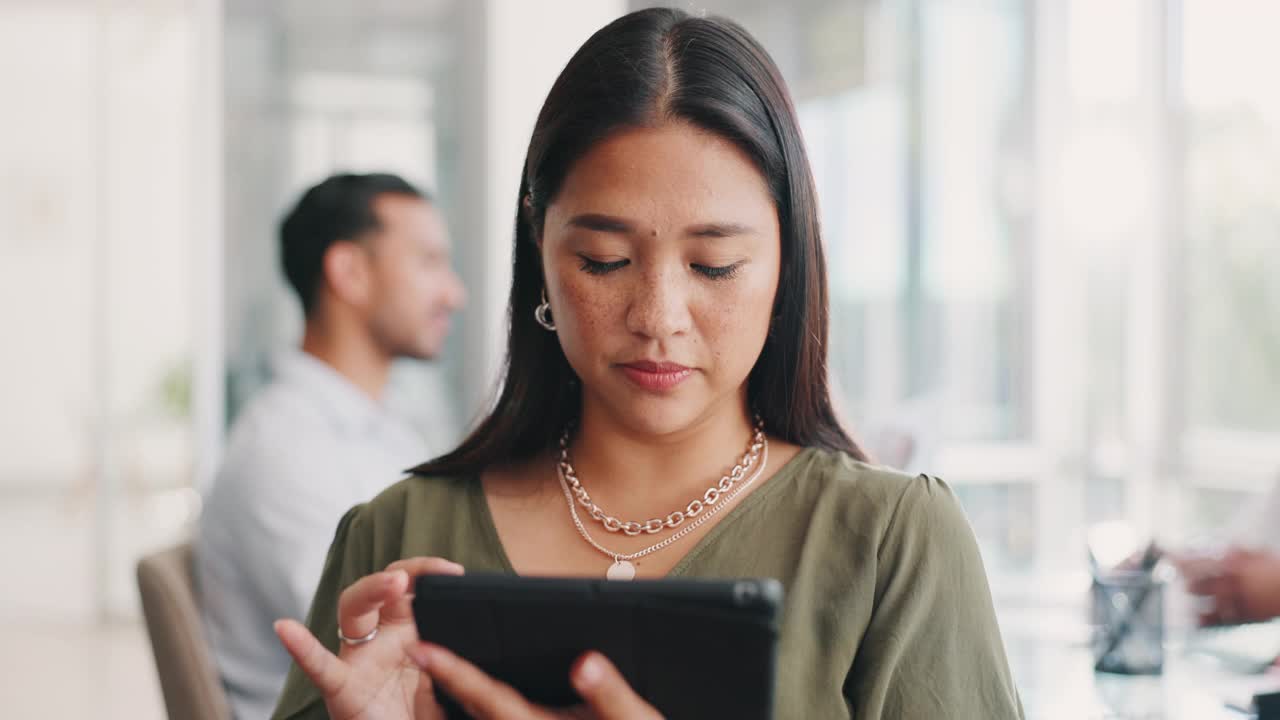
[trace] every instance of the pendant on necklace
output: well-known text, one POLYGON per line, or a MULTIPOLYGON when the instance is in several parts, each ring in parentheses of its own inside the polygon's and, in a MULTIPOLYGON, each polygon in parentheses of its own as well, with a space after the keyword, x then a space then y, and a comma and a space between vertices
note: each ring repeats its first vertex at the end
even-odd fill
POLYGON ((613 580, 628 581, 634 579, 636 572, 635 566, 629 561, 618 558, 609 568, 606 574, 606 579, 613 580))

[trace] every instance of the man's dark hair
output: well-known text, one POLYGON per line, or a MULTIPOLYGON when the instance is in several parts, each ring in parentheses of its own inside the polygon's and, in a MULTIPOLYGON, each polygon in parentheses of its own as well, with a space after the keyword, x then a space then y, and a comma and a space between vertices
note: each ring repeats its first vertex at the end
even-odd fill
POLYGON ((280 225, 281 257, 285 276, 301 300, 304 313, 309 316, 315 307, 323 270, 323 258, 330 246, 339 241, 356 241, 363 235, 380 227, 373 205, 377 196, 388 193, 405 195, 428 200, 426 194, 399 176, 387 173, 355 174, 336 174, 306 191, 280 225))

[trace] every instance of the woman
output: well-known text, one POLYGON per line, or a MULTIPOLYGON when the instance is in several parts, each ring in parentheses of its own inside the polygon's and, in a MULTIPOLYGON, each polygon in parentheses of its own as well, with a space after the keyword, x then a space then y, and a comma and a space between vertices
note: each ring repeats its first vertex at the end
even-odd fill
MULTIPOLYGON (((440 686, 480 718, 553 717, 445 650, 418 643, 405 594, 416 574, 497 571, 530 575, 776 577, 787 587, 775 707, 778 718, 1021 718, 973 535, 946 485, 871 467, 835 418, 826 377, 827 289, 812 180, 792 104, 772 59, 743 29, 727 21, 651 9, 620 18, 591 37, 561 72, 538 118, 525 163, 517 218, 506 379, 494 411, 461 446, 347 515, 340 524, 308 623, 277 622, 277 633, 297 661, 276 712, 282 718, 423 718, 439 715, 432 691, 440 686)), ((657 715, 626 686, 607 659, 592 653, 576 665, 571 678, 587 704, 576 717, 633 718, 657 715)))

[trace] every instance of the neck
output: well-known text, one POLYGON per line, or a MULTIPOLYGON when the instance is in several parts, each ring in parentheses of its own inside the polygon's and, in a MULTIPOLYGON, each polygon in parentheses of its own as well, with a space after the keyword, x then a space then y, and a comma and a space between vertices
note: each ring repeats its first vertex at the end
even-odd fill
POLYGON ((625 520, 664 516, 677 509, 715 483, 739 461, 749 445, 753 425, 744 401, 700 419, 681 431, 659 436, 638 432, 621 426, 588 403, 584 407, 581 425, 570 446, 570 457, 580 479, 594 500, 607 511, 625 520))
POLYGON ((376 402, 381 402, 390 371, 392 357, 379 349, 367 333, 352 329, 347 331, 327 325, 319 320, 308 320, 302 344, 302 350, 332 367, 376 402))

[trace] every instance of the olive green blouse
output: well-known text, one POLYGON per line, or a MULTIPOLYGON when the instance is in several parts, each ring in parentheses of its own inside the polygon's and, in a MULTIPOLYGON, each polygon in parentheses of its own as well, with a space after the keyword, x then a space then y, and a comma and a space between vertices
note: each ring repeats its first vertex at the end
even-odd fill
MULTIPOLYGON (((854 461, 844 454, 807 448, 725 515, 671 571, 670 576, 714 578, 775 577, 786 586, 786 598, 779 650, 775 716, 780 720, 837 718, 915 720, 947 718, 1001 720, 1024 717, 1010 672, 975 538, 952 491, 940 480, 926 476, 913 477, 854 461)), ((352 509, 339 524, 307 621, 311 631, 336 653, 337 599, 344 587, 400 558, 437 555, 463 564, 469 571, 514 572, 501 544, 478 479, 412 477, 395 484, 368 503, 352 509)), ((328 718, 317 691, 295 664, 277 706, 274 718, 328 718)))

